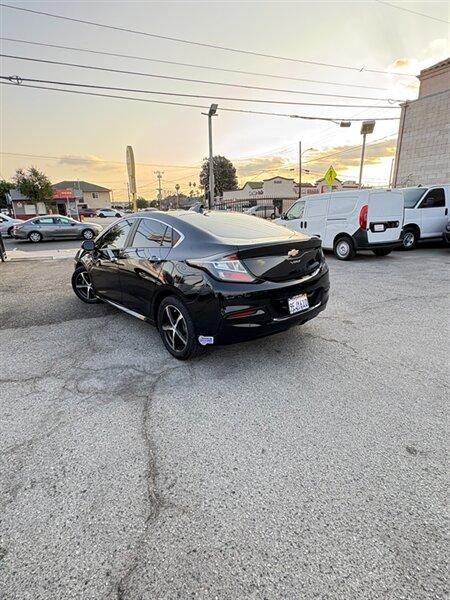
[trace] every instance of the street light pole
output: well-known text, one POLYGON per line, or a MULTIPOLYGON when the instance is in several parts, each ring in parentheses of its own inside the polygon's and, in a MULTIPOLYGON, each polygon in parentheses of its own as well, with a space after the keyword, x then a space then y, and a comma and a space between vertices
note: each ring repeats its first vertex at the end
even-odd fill
POLYGON ((299 141, 299 192, 298 197, 301 198, 302 193, 301 189, 302 183, 302 143, 303 142, 299 141))
POLYGON ((375 126, 375 120, 371 120, 369 121, 363 121, 361 128, 361 133, 363 136, 363 141, 361 154, 361 158, 359 175, 358 188, 361 188, 362 184, 362 177, 364 161, 366 141, 367 134, 372 134, 375 126))
POLYGON ((214 197, 215 183, 214 177, 213 158, 212 130, 212 117, 216 116, 218 105, 216 104, 211 104, 210 108, 208 113, 201 113, 208 116, 208 124, 209 146, 209 184, 208 205, 208 209, 211 209, 214 197))

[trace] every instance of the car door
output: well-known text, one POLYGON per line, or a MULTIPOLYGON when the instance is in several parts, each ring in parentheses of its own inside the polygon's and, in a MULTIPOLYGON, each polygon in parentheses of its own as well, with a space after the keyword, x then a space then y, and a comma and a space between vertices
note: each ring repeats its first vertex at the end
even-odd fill
POLYGON ((156 219, 146 217, 140 219, 129 243, 122 253, 119 261, 122 291, 122 304, 127 308, 143 316, 151 317, 151 309, 153 296, 158 288, 162 283, 161 276, 163 263, 168 257, 172 244, 172 228, 165 223, 156 219))
POLYGON ((76 222, 62 216, 60 217, 54 217, 55 228, 54 233, 55 237, 60 238, 79 237, 80 234, 76 222))
POLYGON ((92 254, 92 264, 90 270, 90 274, 95 292, 101 296, 113 301, 120 303, 122 302, 122 295, 119 271, 119 262, 121 259, 121 253, 126 246, 126 243, 133 225, 133 220, 122 220, 111 227, 95 242, 95 249, 92 254))
POLYGON ((29 230, 30 228, 34 231, 38 231, 42 235, 43 239, 55 239, 55 225, 53 217, 40 217, 30 223, 29 230))
POLYGON ((307 200, 305 207, 305 211, 302 218, 304 226, 302 230, 311 236, 319 237, 323 241, 325 237, 326 227, 326 220, 328 205, 328 198, 323 198, 317 199, 311 198, 307 200))
POLYGON ((303 219, 305 208, 305 200, 299 200, 295 202, 285 214, 280 222, 280 224, 290 229, 297 231, 304 231, 304 224, 303 219))
POLYGON ((446 225, 448 217, 448 209, 446 205, 444 188, 433 188, 427 192, 421 201, 418 208, 421 214, 421 238, 437 237, 441 237, 446 225))

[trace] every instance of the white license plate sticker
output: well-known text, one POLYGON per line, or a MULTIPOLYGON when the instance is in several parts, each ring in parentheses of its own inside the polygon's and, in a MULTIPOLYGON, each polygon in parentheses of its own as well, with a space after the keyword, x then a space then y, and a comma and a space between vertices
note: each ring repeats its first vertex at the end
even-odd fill
POLYGON ((288 299, 289 310, 290 314, 293 314, 305 310, 309 308, 309 302, 306 294, 301 294, 288 299))
POLYGON ((385 229, 385 228, 384 224, 374 224, 374 231, 384 231, 385 229))

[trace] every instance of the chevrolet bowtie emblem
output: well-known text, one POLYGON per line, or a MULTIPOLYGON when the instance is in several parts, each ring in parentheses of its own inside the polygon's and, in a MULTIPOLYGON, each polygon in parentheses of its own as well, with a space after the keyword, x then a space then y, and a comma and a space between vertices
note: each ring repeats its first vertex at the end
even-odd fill
POLYGON ((293 258, 299 255, 299 250, 297 249, 293 249, 288 252, 288 257, 293 258))

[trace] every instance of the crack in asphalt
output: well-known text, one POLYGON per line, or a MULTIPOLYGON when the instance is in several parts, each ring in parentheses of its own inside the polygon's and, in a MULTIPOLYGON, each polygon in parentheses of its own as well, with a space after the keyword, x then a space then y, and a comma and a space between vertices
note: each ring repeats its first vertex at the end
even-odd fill
POLYGON ((134 554, 127 569, 114 586, 110 593, 117 600, 126 600, 128 582, 137 568, 140 560, 140 550, 144 545, 150 524, 157 519, 164 505, 164 501, 157 492, 157 485, 156 481, 157 475, 156 458, 156 451, 149 431, 150 411, 153 399, 157 386, 165 375, 169 372, 185 368, 185 364, 180 366, 171 366, 165 367, 158 372, 153 374, 154 378, 147 393, 139 397, 142 399, 141 434, 146 454, 146 467, 145 474, 146 482, 147 512, 145 518, 144 529, 136 543, 134 554))

